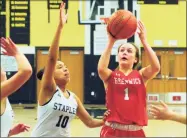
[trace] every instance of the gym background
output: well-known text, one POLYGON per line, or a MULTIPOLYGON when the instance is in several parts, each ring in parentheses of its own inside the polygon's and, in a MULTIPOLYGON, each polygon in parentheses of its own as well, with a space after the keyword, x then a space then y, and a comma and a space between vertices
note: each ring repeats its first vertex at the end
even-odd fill
MULTIPOLYGON (((103 25, 94 20, 96 18, 90 18, 85 24, 84 21, 80 16, 80 11, 83 15, 89 13, 90 11, 92 17, 99 14, 98 8, 102 6, 104 10, 113 6, 118 9, 127 9, 133 12, 137 17, 143 21, 146 27, 148 41, 155 51, 159 58, 161 65, 161 70, 157 77, 150 81, 147 88, 148 94, 148 103, 157 103, 160 99, 164 101, 168 104, 186 105, 186 0, 114 0, 112 5, 108 0, 63 0, 67 3, 66 10, 68 13, 68 20, 63 30, 60 45, 59 59, 66 63, 70 71, 71 77, 71 81, 68 85, 68 89, 72 90, 81 100, 85 104, 105 104, 105 93, 102 82, 99 78, 97 71, 97 64, 100 56, 97 52, 96 42, 98 38, 104 38, 101 36, 96 37, 95 35, 103 31, 103 25), (91 11, 91 7, 94 7, 92 13, 91 11), (90 5, 90 7, 85 6, 90 5)), ((59 15, 59 4, 62 0, 0 0, 0 35, 4 37, 11 37, 16 44, 17 44, 27 57, 32 65, 33 69, 33 74, 29 81, 15 93, 9 97, 11 103, 36 104, 37 102, 37 94, 41 83, 36 78, 36 74, 38 70, 44 67, 48 52, 48 49, 52 41, 58 23, 59 15)), ((1 66, 5 66, 7 70, 7 76, 10 77, 16 72, 16 68, 14 64, 14 60, 3 56, 4 60, 1 60, 1 66)), ((138 44, 141 51, 141 58, 142 66, 147 65, 148 61, 143 49, 136 36, 134 36, 127 40, 138 44)), ((117 63, 115 54, 111 56, 110 68, 116 67, 117 63)), ((102 47, 106 46, 106 41, 102 41, 98 45, 102 47)), ((181 108, 177 111, 184 112, 185 108, 181 108)))

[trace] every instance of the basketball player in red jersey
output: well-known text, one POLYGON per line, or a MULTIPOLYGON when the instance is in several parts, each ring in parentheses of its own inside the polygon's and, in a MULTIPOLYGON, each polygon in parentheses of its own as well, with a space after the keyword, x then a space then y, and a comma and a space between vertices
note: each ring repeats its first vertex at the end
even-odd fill
POLYGON ((111 51, 116 39, 114 38, 108 33, 108 37, 109 39, 108 44, 105 50, 101 56, 98 65, 98 72, 101 79, 103 81, 106 92, 106 105, 108 110, 110 110, 110 115, 106 119, 105 125, 102 128, 100 135, 102 137, 108 137, 112 136, 117 137, 146 137, 142 128, 147 125, 148 119, 147 115, 146 102, 146 86, 149 80, 156 76, 156 75, 160 70, 160 66, 159 61, 155 53, 150 46, 147 41, 146 36, 146 31, 145 27, 140 20, 138 23, 138 30, 139 30, 138 34, 141 41, 148 57, 149 57, 150 65, 139 70, 138 72, 135 68, 139 61, 139 51, 137 47, 133 44, 129 43, 123 44, 118 48, 118 54, 119 68, 113 71, 110 69, 108 67, 111 51))

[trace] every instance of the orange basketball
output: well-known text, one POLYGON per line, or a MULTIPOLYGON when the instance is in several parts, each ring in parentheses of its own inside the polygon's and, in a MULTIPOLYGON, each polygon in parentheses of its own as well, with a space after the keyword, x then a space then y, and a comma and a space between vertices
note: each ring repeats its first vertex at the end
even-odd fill
POLYGON ((125 10, 119 10, 115 12, 114 12, 109 19, 107 24, 108 24, 107 28, 110 34, 116 38, 119 39, 126 39, 134 35, 135 32, 137 28, 137 20, 135 16, 129 11, 125 10))

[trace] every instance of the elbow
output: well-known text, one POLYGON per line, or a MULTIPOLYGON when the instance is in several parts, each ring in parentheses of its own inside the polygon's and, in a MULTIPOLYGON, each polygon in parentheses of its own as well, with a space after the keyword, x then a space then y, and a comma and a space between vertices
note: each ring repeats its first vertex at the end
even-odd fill
POLYGON ((6 95, 2 93, 1 94, 1 102, 5 97, 6 99, 6 95))
POLYGON ((155 72, 158 74, 160 72, 161 68, 159 61, 158 62, 155 67, 155 72))
POLYGON ((160 65, 158 66, 156 66, 153 70, 155 74, 158 74, 160 71, 160 65))
POLYGON ((31 66, 27 68, 22 71, 22 75, 23 74, 27 77, 25 78, 30 78, 33 72, 32 67, 31 66))
POLYGON ((50 56, 48 57, 47 61, 50 65, 55 66, 55 65, 57 61, 57 56, 48 55, 50 56))
POLYGON ((159 73, 161 69, 160 64, 155 68, 155 69, 157 73, 159 73))
POLYGON ((104 81, 105 79, 102 77, 104 73, 104 69, 100 68, 98 68, 98 74, 100 79, 104 81))
POLYGON ((57 59, 57 55, 55 55, 49 54, 48 61, 52 63, 56 63, 57 59))
POLYGON ((98 65, 97 71, 98 69, 98 73, 102 72, 103 70, 103 68, 99 66, 98 65))
POLYGON ((30 77, 31 76, 33 72, 32 67, 29 68, 25 71, 28 76, 30 77))
POLYGON ((103 74, 101 73, 105 72, 105 69, 102 67, 98 67, 98 74, 103 74))

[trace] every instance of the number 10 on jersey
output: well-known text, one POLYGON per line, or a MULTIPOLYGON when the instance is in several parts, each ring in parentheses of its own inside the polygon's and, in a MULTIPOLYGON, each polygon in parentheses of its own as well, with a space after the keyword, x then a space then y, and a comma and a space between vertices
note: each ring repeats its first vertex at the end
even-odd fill
POLYGON ((61 128, 66 128, 69 118, 68 116, 64 116, 64 118, 62 114, 60 117, 59 115, 59 119, 56 125, 56 127, 60 127, 61 125, 61 128))

